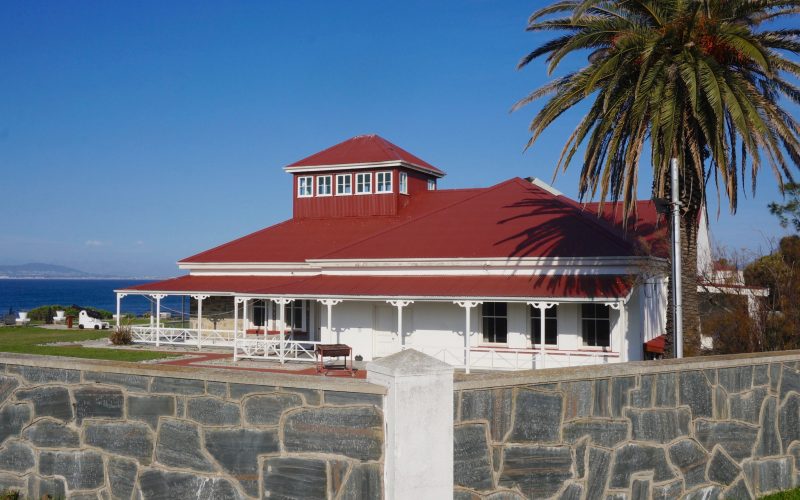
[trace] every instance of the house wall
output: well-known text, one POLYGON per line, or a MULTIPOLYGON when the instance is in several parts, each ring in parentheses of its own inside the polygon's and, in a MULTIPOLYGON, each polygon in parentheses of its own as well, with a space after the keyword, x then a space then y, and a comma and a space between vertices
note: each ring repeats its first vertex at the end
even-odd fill
POLYGON ((24 498, 106 498, 177 499, 200 498, 229 499, 262 498, 383 498, 384 443, 383 388, 360 380, 215 370, 21 355, 4 355, 0 357, 0 491, 18 490, 24 498))
POLYGON ((454 499, 497 498, 583 498, 587 500, 621 498, 682 499, 716 498, 749 499, 800 485, 800 351, 709 357, 630 363, 563 370, 540 370, 502 374, 457 375, 454 389, 454 499))
MULTIPOLYGON (((353 349, 353 353, 368 361, 394 352, 400 344, 397 334, 397 308, 380 301, 345 301, 333 307, 333 335, 326 337, 327 315, 325 308, 321 305, 319 314, 323 342, 348 343, 353 349)), ((416 302, 405 307, 403 311, 404 344, 440 358, 462 355, 464 346, 465 310, 460 306, 447 302, 416 302), (450 349, 449 353, 440 352, 450 349)), ((521 303, 508 303, 508 344, 488 344, 483 342, 481 306, 471 309, 471 347, 476 348, 483 346, 516 349, 531 349, 531 325, 528 305, 521 303)), ((582 343, 580 313, 580 304, 558 304, 558 351, 571 351, 569 365, 574 366, 598 363, 591 355, 602 351, 584 347, 582 343)), ((638 313, 628 314, 627 324, 632 340, 621 345, 620 340, 625 326, 620 320, 620 311, 610 310, 611 331, 611 351, 616 352, 623 348, 622 360, 642 360, 641 324, 638 313)), ((627 304, 629 309, 639 307, 638 300, 633 300, 627 304)))

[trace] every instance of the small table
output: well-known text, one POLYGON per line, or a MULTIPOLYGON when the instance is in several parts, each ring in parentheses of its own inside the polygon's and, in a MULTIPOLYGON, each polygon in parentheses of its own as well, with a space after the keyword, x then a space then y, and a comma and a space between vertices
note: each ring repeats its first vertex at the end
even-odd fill
POLYGON ((324 357, 331 357, 338 358, 343 356, 345 357, 343 365, 334 368, 349 372, 351 376, 354 376, 352 352, 352 348, 345 344, 318 344, 315 346, 316 366, 317 372, 327 374, 330 369, 335 367, 325 367, 324 362, 324 357), (350 357, 350 364, 348 369, 347 357, 350 357))

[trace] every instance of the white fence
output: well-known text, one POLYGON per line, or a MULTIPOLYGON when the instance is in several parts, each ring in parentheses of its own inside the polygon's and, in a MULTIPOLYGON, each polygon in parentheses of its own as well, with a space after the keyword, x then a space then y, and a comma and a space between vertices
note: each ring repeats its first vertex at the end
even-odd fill
POLYGON ((410 345, 402 349, 415 349, 451 365, 460 368, 495 370, 526 370, 540 368, 555 368, 604 364, 614 362, 619 358, 618 354, 600 351, 594 352, 559 352, 547 351, 543 354, 540 350, 506 348, 472 347, 467 358, 465 347, 433 347, 410 345))
POLYGON ((283 362, 288 361, 313 362, 316 360, 315 355, 315 346, 322 342, 312 341, 300 341, 275 339, 262 337, 257 339, 245 339, 239 338, 235 340, 234 351, 234 359, 271 359, 283 362))
POLYGON ((231 347, 234 345, 235 335, 233 330, 201 330, 186 328, 177 328, 142 326, 131 326, 133 341, 138 342, 159 345, 163 344, 168 345, 179 345, 201 349, 203 347, 231 347))

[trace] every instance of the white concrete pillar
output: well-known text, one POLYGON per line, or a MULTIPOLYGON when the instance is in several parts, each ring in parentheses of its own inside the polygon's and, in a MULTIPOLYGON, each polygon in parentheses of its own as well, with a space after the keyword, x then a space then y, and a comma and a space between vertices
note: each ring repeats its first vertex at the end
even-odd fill
POLYGON ((203 301, 210 297, 207 295, 191 295, 191 298, 194 298, 197 302, 198 306, 197 321, 197 326, 196 330, 197 338, 197 346, 198 350, 202 350, 202 344, 201 340, 202 336, 202 323, 203 319, 202 315, 203 305, 203 301))
POLYGON ((405 343, 405 339, 403 327, 403 309, 407 306, 414 303, 414 301, 406 300, 389 300, 386 302, 397 308, 397 316, 398 348, 398 352, 404 349, 405 343))
MULTIPOLYGON (((546 368, 545 332, 545 326, 546 324, 545 311, 555 306, 557 303, 549 302, 528 302, 528 304, 540 310, 540 348, 541 366, 537 366, 537 368, 546 368)), ((534 344, 536 339, 532 339, 534 344)))
POLYGON ((161 299, 167 296, 164 294, 155 294, 150 296, 156 300, 156 324, 155 328, 156 340, 156 347, 160 346, 161 316, 160 317, 161 309, 161 299))
MULTIPOLYGON (((323 337, 320 339, 322 343, 333 343, 332 312, 333 306, 337 305, 343 301, 340 299, 321 299, 317 301, 326 307, 327 311, 327 316, 326 327, 324 331, 324 335, 320 336, 323 337)), ((340 343, 338 337, 337 338, 335 343, 340 343)))
POLYGON ((388 392, 384 399, 384 415, 386 435, 384 476, 385 496, 386 500, 398 500, 411 499, 417 500, 453 498, 453 366, 412 349, 408 349, 367 364, 367 381, 386 387, 388 392))
POLYGON ((471 357, 471 309, 483 303, 479 301, 456 301, 455 304, 465 309, 465 330, 464 334, 465 342, 465 369, 466 373, 470 373, 471 357))

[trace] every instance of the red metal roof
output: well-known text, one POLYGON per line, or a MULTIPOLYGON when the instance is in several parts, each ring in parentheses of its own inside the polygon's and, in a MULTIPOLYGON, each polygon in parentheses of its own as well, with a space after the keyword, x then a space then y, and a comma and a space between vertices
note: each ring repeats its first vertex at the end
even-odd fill
POLYGON ((655 204, 652 200, 638 200, 636 204, 636 211, 628 217, 627 227, 623 227, 622 202, 608 202, 604 203, 602 214, 598 214, 601 204, 597 202, 588 203, 584 205, 586 212, 596 217, 601 218, 624 233, 628 238, 632 238, 644 253, 658 257, 669 258, 670 253, 669 230, 665 215, 658 213, 655 204))
POLYGON ((400 161, 416 166, 440 176, 446 175, 445 173, 427 162, 379 136, 373 134, 354 137, 286 166, 287 171, 302 167, 309 167, 377 163, 381 162, 400 161))
MULTIPOLYGON (((309 259, 382 259, 393 258, 414 259, 433 258, 598 257, 621 257, 648 254, 661 255, 661 250, 653 252, 646 249, 656 247, 666 226, 649 224, 649 211, 642 209, 636 235, 642 234, 646 244, 636 244, 630 233, 626 237, 612 220, 606 220, 566 197, 555 194, 516 177, 490 188, 421 192, 395 216, 292 219, 182 260, 186 263, 240 263, 303 262, 309 259)), ((615 212, 606 210, 607 217, 615 212)))
POLYGON ((355 276, 321 275, 307 277, 285 276, 202 276, 189 275, 131 287, 125 290, 155 292, 200 292, 295 296, 374 297, 483 298, 564 298, 615 299, 627 296, 632 286, 631 278, 624 276, 417 276, 355 276))
POLYGON ((614 228, 599 223, 566 198, 552 193, 520 178, 515 178, 490 188, 486 188, 461 201, 384 230, 326 255, 324 259, 442 258, 587 257, 636 256, 635 247, 614 228))

